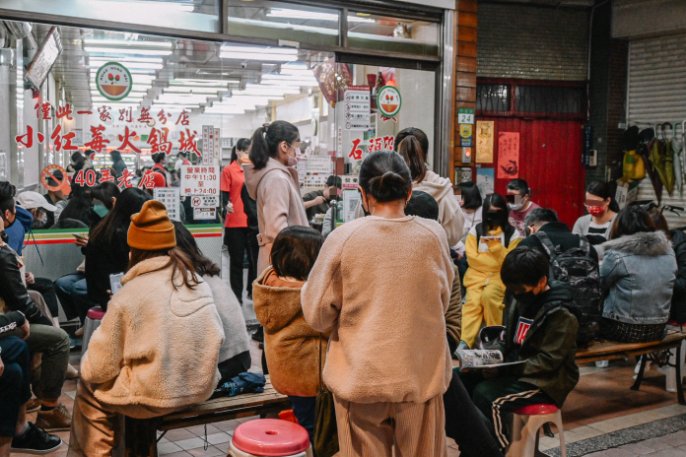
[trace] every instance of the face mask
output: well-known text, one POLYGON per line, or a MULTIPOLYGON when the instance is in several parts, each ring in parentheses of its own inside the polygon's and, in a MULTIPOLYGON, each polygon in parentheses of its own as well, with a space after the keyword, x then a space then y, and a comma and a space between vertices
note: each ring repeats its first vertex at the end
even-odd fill
POLYGON ((589 214, 595 217, 599 217, 605 214, 606 211, 604 207, 600 206, 590 206, 592 207, 588 207, 588 210, 589 214))
POLYGON ((537 299, 537 295, 530 291, 530 292, 523 293, 519 294, 513 294, 513 297, 518 301, 516 302, 520 303, 525 306, 529 306, 535 303, 537 299))
POLYGON ((518 211, 522 209, 524 205, 523 203, 518 203, 520 204, 513 203, 515 204, 509 204, 507 205, 508 207, 511 211, 518 211))
POLYGON ((507 215, 505 211, 497 211, 496 212, 490 211, 485 212, 483 216, 483 222, 489 231, 498 228, 504 227, 507 221, 507 215))

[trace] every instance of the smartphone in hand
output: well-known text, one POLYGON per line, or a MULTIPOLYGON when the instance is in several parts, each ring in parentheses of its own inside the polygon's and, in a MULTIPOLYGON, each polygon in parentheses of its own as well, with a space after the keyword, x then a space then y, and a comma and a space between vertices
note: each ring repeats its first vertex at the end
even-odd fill
POLYGON ((123 277, 124 273, 119 273, 115 274, 111 274, 109 275, 110 285, 110 290, 112 295, 113 295, 119 290, 122 288, 121 280, 123 277))

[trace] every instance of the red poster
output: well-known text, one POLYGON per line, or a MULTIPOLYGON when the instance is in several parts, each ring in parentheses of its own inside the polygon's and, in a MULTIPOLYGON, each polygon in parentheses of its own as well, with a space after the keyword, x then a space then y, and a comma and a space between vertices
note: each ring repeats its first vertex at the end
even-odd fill
POLYGON ((519 174, 520 132, 500 132, 498 139, 498 162, 497 179, 511 179, 518 178, 519 174))

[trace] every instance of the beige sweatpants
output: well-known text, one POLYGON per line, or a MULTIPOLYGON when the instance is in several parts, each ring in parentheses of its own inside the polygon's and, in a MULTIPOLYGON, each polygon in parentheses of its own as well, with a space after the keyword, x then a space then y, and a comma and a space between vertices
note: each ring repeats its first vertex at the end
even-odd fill
POLYGON ((156 408, 139 405, 132 405, 118 406, 105 404, 95 397, 91 388, 88 384, 80 381, 77 387, 77 391, 72 414, 72 423, 67 457, 99 457, 112 456, 113 450, 121 437, 119 428, 122 424, 119 416, 123 415, 138 419, 146 419, 161 416, 178 410, 179 408, 170 409, 156 408))
POLYGON ((339 399, 334 396, 340 452, 339 457, 430 457, 447 457, 443 396, 438 396, 424 403, 374 403, 370 404, 354 403, 339 399))

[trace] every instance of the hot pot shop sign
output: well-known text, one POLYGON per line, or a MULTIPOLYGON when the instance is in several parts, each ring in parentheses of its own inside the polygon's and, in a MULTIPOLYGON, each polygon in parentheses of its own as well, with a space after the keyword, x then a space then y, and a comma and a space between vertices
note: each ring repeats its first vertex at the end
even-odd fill
POLYGON ((110 100, 115 101, 122 100, 128 95, 132 88, 133 82, 131 75, 128 69, 122 65, 116 62, 108 62, 99 68, 96 74, 96 85, 101 95, 110 100))

